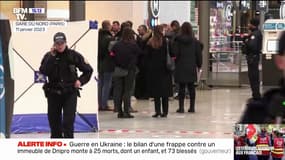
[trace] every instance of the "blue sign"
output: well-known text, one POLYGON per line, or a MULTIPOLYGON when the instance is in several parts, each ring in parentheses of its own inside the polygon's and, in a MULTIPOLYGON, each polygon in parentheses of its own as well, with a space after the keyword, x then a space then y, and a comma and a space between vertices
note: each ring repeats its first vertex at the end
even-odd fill
POLYGON ((264 26, 264 30, 275 30, 276 28, 276 23, 265 23, 264 26))
POLYGON ((4 73, 3 60, 2 56, 3 58, 2 42, 1 35, 0 37, 0 137, 5 136, 6 130, 6 118, 5 101, 5 96, 4 79, 4 73))
POLYGON ((89 29, 98 29, 98 21, 94 20, 96 21, 89 21, 89 29))
POLYGON ((46 80, 46 76, 42 74, 38 71, 35 71, 34 74, 34 83, 44 83, 48 80, 46 80))
POLYGON ((29 13, 32 14, 44 14, 45 13, 45 9, 43 8, 29 8, 29 13))
POLYGON ((280 30, 284 30, 285 28, 285 24, 283 23, 278 23, 277 25, 277 29, 280 30))
POLYGON ((151 20, 151 27, 155 27, 155 19, 153 17, 151 20))

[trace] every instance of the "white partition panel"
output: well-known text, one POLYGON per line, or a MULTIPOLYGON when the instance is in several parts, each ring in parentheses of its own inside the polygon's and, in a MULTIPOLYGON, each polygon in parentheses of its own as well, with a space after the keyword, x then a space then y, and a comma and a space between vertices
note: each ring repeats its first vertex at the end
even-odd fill
MULTIPOLYGON (((63 27, 47 27, 45 32, 13 32, 12 37, 14 60, 15 90, 14 115, 47 114, 47 101, 44 95, 42 88, 43 83, 34 83, 34 70, 38 71, 39 69, 40 63, 45 53, 50 50, 53 43, 53 35, 57 32, 65 32, 67 39, 67 43, 69 47, 78 40, 79 40, 73 48, 84 56, 89 63, 90 63, 94 70, 92 77, 89 83, 86 84, 81 92, 81 98, 78 99, 77 111, 81 114, 96 114, 96 123, 98 123, 97 119, 98 106, 97 99, 97 83, 94 77, 97 73, 97 53, 98 29, 89 29, 89 21, 80 21, 78 22, 67 22, 67 25, 63 27)), ((13 23, 11 23, 12 27, 13 28, 13 23)), ((98 124, 93 125, 98 126, 98 124)))

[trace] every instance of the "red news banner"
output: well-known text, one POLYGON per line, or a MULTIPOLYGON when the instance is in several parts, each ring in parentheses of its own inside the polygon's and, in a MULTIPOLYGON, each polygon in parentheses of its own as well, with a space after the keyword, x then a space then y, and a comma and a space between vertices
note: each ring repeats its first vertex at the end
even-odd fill
MULTIPOLYGON (((88 153, 88 149, 84 148, 80 149, 72 149, 66 148, 67 144, 61 141, 19 141, 17 147, 18 147, 17 152, 18 153, 58 153, 62 154, 67 153, 88 153), (32 147, 34 148, 35 149, 27 149, 27 147, 32 147), (43 148, 36 148, 33 147, 41 147, 43 148), (64 146, 65 148, 63 148, 64 146), (50 148, 51 147, 53 148, 50 148)), ((76 146, 77 147, 90 147, 90 145, 94 146, 96 144, 92 143, 75 143, 69 142, 69 148, 70 147, 76 146)), ((90 150, 89 152, 91 152, 90 150)))

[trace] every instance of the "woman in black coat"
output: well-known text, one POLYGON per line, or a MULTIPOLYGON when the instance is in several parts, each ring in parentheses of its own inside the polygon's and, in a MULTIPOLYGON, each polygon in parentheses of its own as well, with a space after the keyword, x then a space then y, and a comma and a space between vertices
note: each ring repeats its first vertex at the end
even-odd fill
POLYGON ((181 27, 180 33, 177 36, 174 40, 173 51, 173 52, 176 56, 176 64, 175 73, 174 78, 175 76, 175 82, 179 84, 179 107, 177 111, 179 113, 184 113, 185 86, 186 87, 187 86, 189 91, 190 97, 190 107, 188 111, 189 112, 195 112, 195 99, 196 93, 194 84, 197 80, 197 70, 201 70, 200 69, 202 65, 202 57, 201 46, 197 39, 194 38, 191 24, 188 22, 184 22, 181 27))
POLYGON ((154 28, 153 36, 152 37, 148 42, 145 49, 146 53, 146 60, 147 64, 146 69, 147 69, 146 74, 147 78, 147 89, 149 96, 154 98, 155 108, 155 113, 152 117, 167 117, 168 111, 168 97, 172 96, 172 89, 171 72, 167 70, 166 65, 167 44, 165 38, 163 38, 163 27, 159 25, 154 28), (161 115, 161 100, 162 102, 162 111, 163 113, 161 115))
POLYGON ((114 80, 114 98, 115 108, 118 109, 118 118, 134 118, 134 116, 130 114, 131 100, 130 102, 131 92, 135 78, 135 77, 137 58, 141 53, 142 55, 142 51, 136 43, 134 37, 133 30, 129 28, 125 28, 122 33, 122 37, 120 41, 116 43, 112 49, 110 54, 112 55, 115 63, 115 69, 114 74, 116 73, 116 69, 120 68, 128 72, 127 73, 126 75, 114 76, 113 74, 114 80), (124 109, 123 111, 122 105, 122 101, 124 104, 124 109))

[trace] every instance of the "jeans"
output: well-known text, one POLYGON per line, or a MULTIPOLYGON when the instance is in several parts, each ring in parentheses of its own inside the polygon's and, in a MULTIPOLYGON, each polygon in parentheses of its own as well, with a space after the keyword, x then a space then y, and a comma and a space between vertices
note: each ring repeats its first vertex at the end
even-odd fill
POLYGON ((106 73, 101 73, 99 74, 98 89, 98 98, 99 108, 102 109, 106 109, 107 107, 107 103, 109 98, 111 86, 112 84, 112 72, 104 72, 106 73))
POLYGON ((134 96, 135 94, 136 81, 136 77, 139 71, 139 70, 137 67, 135 71, 135 76, 133 81, 133 85, 131 91, 131 96, 134 96))
POLYGON ((119 114, 123 113, 129 113, 129 109, 131 105, 130 99, 131 97, 131 90, 132 90, 135 77, 135 69, 132 69, 128 70, 128 75, 124 77, 115 77, 114 80, 114 98, 113 96, 115 106, 115 110, 118 110, 119 114), (122 108, 122 103, 124 102, 124 112, 122 108))

